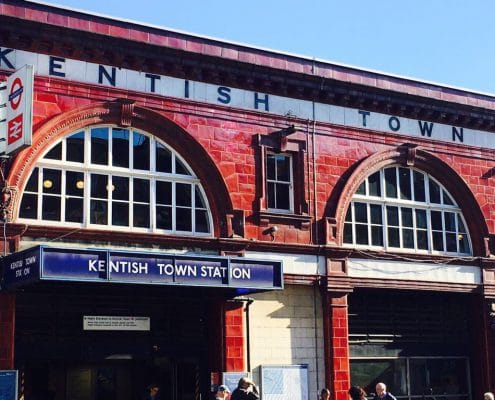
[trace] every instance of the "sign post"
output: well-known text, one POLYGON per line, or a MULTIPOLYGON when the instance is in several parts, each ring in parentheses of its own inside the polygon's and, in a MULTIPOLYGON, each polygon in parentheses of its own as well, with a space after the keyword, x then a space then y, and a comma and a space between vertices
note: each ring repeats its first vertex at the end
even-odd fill
POLYGON ((0 153, 9 154, 24 147, 31 145, 32 134, 33 84, 34 80, 33 65, 25 65, 7 78, 6 85, 2 91, 3 107, 6 110, 1 114, 5 114, 5 121, 0 123, 0 153))

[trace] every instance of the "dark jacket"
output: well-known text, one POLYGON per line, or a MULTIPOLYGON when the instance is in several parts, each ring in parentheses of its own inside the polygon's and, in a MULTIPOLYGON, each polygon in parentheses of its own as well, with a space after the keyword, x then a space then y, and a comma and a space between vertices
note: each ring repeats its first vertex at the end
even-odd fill
POLYGON ((253 386, 253 390, 251 391, 247 391, 246 389, 240 388, 236 388, 233 392, 231 396, 231 400, 258 400, 260 396, 256 387, 257 386, 253 386))

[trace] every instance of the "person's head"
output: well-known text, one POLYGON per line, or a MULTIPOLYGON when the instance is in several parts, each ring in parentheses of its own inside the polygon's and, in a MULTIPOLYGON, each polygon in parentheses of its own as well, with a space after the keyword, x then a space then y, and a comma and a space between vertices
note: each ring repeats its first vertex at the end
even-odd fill
POLYGON ((330 396, 330 391, 326 388, 325 388, 321 390, 320 395, 320 399, 323 400, 329 400, 330 396))
POLYGON ((250 379, 246 377, 241 377, 238 383, 238 388, 247 389, 251 386, 255 385, 254 384, 250 379))
POLYGON ((223 399, 227 398, 230 392, 230 391, 226 385, 219 385, 216 390, 215 397, 217 399, 223 399))
POLYGON ((359 386, 352 386, 349 390, 349 394, 352 400, 363 400, 365 399, 367 395, 365 391, 359 386))
POLYGON ((378 397, 383 397, 386 393, 386 386, 385 384, 380 382, 381 383, 377 383, 376 388, 375 386, 376 393, 378 397))
POLYGON ((151 397, 154 397, 158 395, 160 389, 158 384, 152 384, 148 386, 148 392, 151 397))
POLYGON ((495 400, 495 397, 493 393, 491 392, 487 392, 485 393, 484 394, 484 400, 495 400))

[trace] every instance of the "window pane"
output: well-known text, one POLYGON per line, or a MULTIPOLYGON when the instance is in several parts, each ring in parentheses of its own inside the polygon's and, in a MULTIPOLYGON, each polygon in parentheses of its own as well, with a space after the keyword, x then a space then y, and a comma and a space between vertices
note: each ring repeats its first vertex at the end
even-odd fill
POLYGON ((398 228, 388 228, 388 245, 391 247, 400 247, 399 230, 398 228))
POLYGON ((439 204, 441 203, 440 198, 440 189, 439 185, 432 180, 430 178, 429 182, 430 202, 432 203, 439 204))
POLYGON ((368 179, 369 187, 369 195, 371 196, 375 196, 380 197, 381 195, 381 186, 380 175, 380 171, 378 171, 370 176, 368 179))
POLYGON ((417 209, 415 212, 416 214, 416 227, 420 229, 426 229, 427 227, 427 215, 426 210, 417 209))
POLYGON ((83 223, 83 198, 67 198, 65 205, 65 220, 68 222, 72 222, 83 223))
POLYGON ((352 230, 352 225, 347 223, 344 226, 344 243, 352 244, 353 243, 352 230))
POLYGON ((108 207, 106 201, 96 200, 91 200, 90 205, 90 223, 95 224, 99 224, 108 225, 108 207))
POLYGON ((156 181, 156 200, 157 204, 166 205, 171 205, 172 203, 172 189, 171 182, 158 181, 157 183, 156 181))
POLYGON ((417 249, 427 250, 428 249, 427 232, 424 230, 418 230, 419 231, 416 231, 417 249))
POLYGON ((425 179, 424 174, 420 173, 421 172, 414 171, 413 173, 414 187, 414 200, 418 202, 425 202, 426 200, 425 189, 425 179))
POLYGON ((354 203, 354 210, 355 222, 359 222, 366 223, 368 222, 367 213, 367 205, 364 203, 356 203, 358 202, 354 203))
POLYGON ((108 165, 108 138, 109 134, 108 132, 108 128, 104 127, 100 127, 91 129, 91 162, 94 164, 104 165, 108 165))
POLYGON ((191 231, 192 229, 192 218, 191 209, 187 208, 178 208, 180 207, 176 208, 176 229, 179 231, 191 231))
POLYGON ((206 233, 209 232, 208 221, 208 215, 206 211, 207 210, 197 210, 195 211, 195 215, 196 221, 195 219, 196 226, 195 228, 196 232, 206 233))
POLYGON ((43 202, 42 207, 42 219, 56 221, 60 221, 61 217, 61 197, 57 196, 44 195, 42 201, 43 202))
POLYGON ((206 204, 202 194, 198 186, 195 186, 195 204, 196 208, 206 208, 206 204))
POLYGON ((402 226, 405 227, 413 227, 413 223, 412 210, 411 208, 403 208, 402 206, 401 211, 401 218, 402 226))
POLYGON ((159 143, 156 143, 156 169, 158 172, 171 173, 172 171, 172 154, 169 149, 159 143))
POLYGON ((156 220, 157 228, 160 229, 171 230, 172 228, 172 207, 168 206, 157 206, 156 209, 156 220))
POLYGON ((31 174, 28 181, 26 186, 25 191, 36 192, 38 191, 38 173, 39 169, 37 168, 35 168, 31 174))
POLYGON ((443 197, 443 201, 445 205, 455 205, 454 201, 451 198, 443 189, 442 191, 443 197))
POLYGON ((406 248, 413 249, 414 247, 414 231, 411 229, 402 229, 403 243, 403 247, 406 248))
POLYGON ((150 185, 149 180, 143 179, 134 178, 133 183, 133 198, 135 202, 149 203, 150 201, 150 185))
POLYGON ((403 377, 407 376, 406 359, 392 359, 390 360, 350 360, 351 383, 357 382, 368 394, 375 393, 375 386, 377 382, 386 382, 388 388, 393 388, 393 394, 397 396, 402 396, 407 395, 407 382, 403 377))
POLYGON ((442 217, 442 213, 438 211, 431 211, 431 219, 432 229, 435 230, 443 230, 442 217))
POLYGON ((189 171, 186 167, 181 160, 176 157, 175 158, 175 172, 176 174, 185 175, 191 175, 189 171))
POLYGON ((460 215, 457 215, 458 225, 458 231, 461 232, 465 233, 466 231, 465 225, 464 224, 460 215))
POLYGON ((391 206, 387 206, 387 222, 389 226, 398 226, 399 224, 399 218, 398 207, 391 206))
POLYGON ((150 142, 148 137, 139 133, 135 132, 133 134, 133 169, 148 170, 150 169, 150 142))
POLYGON ((20 208, 20 212, 19 214, 20 218, 24 218, 37 219, 37 209, 38 211, 37 202, 38 196, 34 194, 27 194, 25 193, 22 198, 22 200, 20 208))
POLYGON ((56 194, 61 194, 61 171, 59 170, 47 169, 43 169, 43 193, 56 194))
POLYGON ((371 223, 374 224, 382 224, 382 207, 381 205, 371 204, 370 207, 370 211, 371 223))
POLYGON ((176 186, 176 204, 177 206, 181 206, 192 207, 191 186, 192 185, 188 184, 177 183, 176 186))
POLYGON ((384 170, 385 177, 386 193, 386 197, 393 198, 397 198, 397 188, 396 173, 396 169, 395 167, 393 168, 388 168, 384 170))
POLYGON ((273 209, 277 208, 276 207, 275 185, 275 183, 271 182, 268 182, 267 187, 267 194, 268 208, 273 209))
POLYGON ((84 132, 78 132, 66 138, 66 159, 67 161, 83 163, 84 161, 84 132))
POLYGON ((108 176, 104 175, 96 174, 91 174, 91 197, 105 199, 109 196, 107 196, 108 176))
POLYGON ((458 236, 459 246, 459 252, 464 253, 469 253, 469 244, 467 235, 463 234, 459 234, 458 236))
POLYGON ((75 196, 82 197, 84 193, 84 175, 82 172, 66 171, 66 195, 71 196, 75 196))
POLYGON ((112 131, 112 165, 119 167, 129 167, 129 131, 125 129, 113 128, 112 131))
POLYGON ((356 243, 362 245, 368 245, 369 241, 368 240, 368 225, 358 224, 356 226, 356 243))
POLYGON ((383 246, 383 228, 380 226, 372 226, 371 229, 372 241, 372 245, 377 246, 383 246))
POLYGON ((149 205, 138 204, 134 204, 133 209, 133 226, 138 227, 148 228, 150 225, 150 210, 149 205))
POLYGON ((290 209, 290 189, 289 185, 283 184, 277 184, 276 187, 277 192, 276 193, 276 207, 277 209, 288 210, 290 209))
POLYGON ((267 175, 267 179, 271 180, 275 180, 276 179, 275 166, 275 156, 270 154, 268 155, 267 156, 267 163, 266 167, 267 171, 266 170, 267 175))
POLYGON ((62 158, 62 143, 60 143, 55 146, 46 154, 44 158, 49 159, 57 160, 61 160, 62 158))
POLYGON ((129 226, 129 205, 128 203, 120 202, 112 202, 112 224, 118 226, 129 226))
POLYGON ((357 190, 356 189, 356 194, 361 195, 365 195, 366 193, 366 183, 364 180, 359 186, 357 190))
POLYGON ((457 252, 457 235, 454 233, 446 233, 446 250, 449 252, 457 252))
POLYGON ((345 221, 348 222, 352 221, 352 206, 350 206, 347 211, 345 218, 345 221))
POLYGON ((444 213, 445 223, 445 228, 443 228, 447 231, 456 231, 455 223, 456 219, 456 213, 446 212, 444 213))
POLYGON ((129 178, 126 177, 114 176, 112 178, 112 190, 113 188, 112 198, 115 200, 121 200, 128 201, 129 199, 129 178))
POLYGON ((441 232, 434 232, 432 233, 433 239, 433 249, 437 251, 442 251, 444 250, 443 241, 443 233, 441 232))
POLYGON ((401 192, 400 197, 402 199, 411 200, 411 183, 410 170, 406 168, 399 168, 399 172, 400 192, 401 192))
POLYGON ((276 158, 277 162, 276 163, 276 177, 278 181, 289 182, 290 182, 290 157, 279 155, 277 155, 276 158))

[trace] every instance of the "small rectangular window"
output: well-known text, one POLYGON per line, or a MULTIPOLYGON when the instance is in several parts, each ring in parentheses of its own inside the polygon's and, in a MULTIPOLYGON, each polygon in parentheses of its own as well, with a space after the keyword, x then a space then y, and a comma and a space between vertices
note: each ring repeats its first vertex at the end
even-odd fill
POLYGON ((293 195, 292 170, 292 159, 290 155, 284 154, 268 154, 266 165, 268 208, 270 209, 277 210, 292 211, 293 195))

